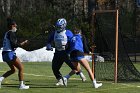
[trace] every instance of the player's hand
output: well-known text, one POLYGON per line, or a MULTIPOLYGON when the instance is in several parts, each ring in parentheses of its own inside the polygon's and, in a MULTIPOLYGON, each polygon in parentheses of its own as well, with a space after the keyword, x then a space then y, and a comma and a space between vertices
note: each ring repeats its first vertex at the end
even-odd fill
POLYGON ((53 51, 53 47, 49 48, 50 49, 46 48, 46 50, 51 51, 53 51))
POLYGON ((46 50, 51 51, 53 51, 53 46, 52 48, 50 44, 47 44, 46 46, 46 50))
POLYGON ((28 40, 23 41, 21 44, 20 42, 21 46, 28 44, 28 40))
POLYGON ((28 43, 28 40, 25 40, 24 42, 25 44, 28 43))

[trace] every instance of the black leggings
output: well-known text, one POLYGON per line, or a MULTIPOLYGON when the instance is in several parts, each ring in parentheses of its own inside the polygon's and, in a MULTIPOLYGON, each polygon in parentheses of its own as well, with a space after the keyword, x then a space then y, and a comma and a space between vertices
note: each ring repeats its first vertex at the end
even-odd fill
POLYGON ((67 53, 64 51, 56 51, 54 54, 54 56, 52 62, 52 69, 55 76, 58 81, 61 77, 62 79, 62 75, 59 70, 60 70, 61 67, 64 62, 73 70, 75 70, 75 68, 71 62, 69 57, 67 53))

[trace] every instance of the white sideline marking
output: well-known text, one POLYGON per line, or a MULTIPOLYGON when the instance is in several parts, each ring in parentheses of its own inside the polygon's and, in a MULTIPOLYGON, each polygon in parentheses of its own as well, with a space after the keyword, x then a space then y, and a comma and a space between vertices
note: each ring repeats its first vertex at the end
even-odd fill
POLYGON ((120 84, 128 87, 140 87, 140 86, 133 85, 127 84, 120 84))
POLYGON ((130 87, 136 87, 134 85, 124 84, 120 84, 122 85, 130 87))
MULTIPOLYGON (((52 78, 53 77, 54 78, 56 76, 48 76, 42 75, 32 74, 24 73, 24 75, 28 75, 32 76, 43 77, 41 76, 52 78)), ((74 78, 69 78, 72 80, 80 80, 82 79, 74 78)))
POLYGON ((95 91, 105 91, 112 90, 117 89, 115 90, 120 89, 124 89, 129 87, 117 87, 119 88, 114 88, 102 89, 98 88, 100 89, 95 91))
MULTIPOLYGON (((34 74, 22 73, 25 75, 35 76, 39 77, 46 76, 44 75, 40 75, 34 74)), ((7 72, 5 71, 0 71, 1 72, 7 72)), ((49 76, 47 77, 51 77, 53 76, 49 76)), ((17 73, 16 72, 16 74, 17 74, 17 73)))
POLYGON ((133 85, 127 84, 121 84, 129 87, 138 87, 139 89, 140 86, 133 85))
POLYGON ((44 76, 46 75, 41 75, 33 74, 23 73, 24 75, 28 75, 40 77, 44 76))
MULTIPOLYGON (((121 84, 119 85, 124 85, 125 87, 112 88, 104 89, 102 89, 98 88, 101 90, 95 90, 98 91, 105 91, 112 90, 117 89, 115 90, 119 89, 117 90, 122 89, 133 87, 140 87, 140 86, 138 86, 127 84, 121 84)), ((110 83, 113 84, 115 83, 110 83)))
MULTIPOLYGON (((114 88, 110 88, 113 89, 121 89, 131 87, 138 87, 139 89, 140 86, 133 85, 127 84, 119 84, 121 85, 128 86, 126 87, 114 88)), ((39 77, 45 76, 43 77, 50 77, 51 78, 55 76, 50 76, 42 75, 32 74, 24 73, 22 74, 27 75, 39 77)), ((69 78, 72 80, 80 80, 82 79, 76 78, 69 78)), ((99 91, 106 90, 110 90, 108 89, 102 89, 99 91)), ((1 72, 6 72, 4 71, 0 71, 1 72)), ((110 83, 113 84, 115 83, 110 83)), ((17 74, 17 73, 16 72, 16 74, 17 74)))
MULTIPOLYGON (((42 75, 34 74, 24 73, 22 74, 31 76, 42 77, 48 77, 52 78, 53 77, 54 78, 56 76, 52 76, 42 75)), ((76 80, 80 80, 82 79, 75 78, 71 78, 69 79, 76 80)), ((1 72, 7 72, 5 71, 0 71, 1 72)), ((17 73, 16 72, 16 74, 17 74, 17 73)))
MULTIPOLYGON (((41 75, 31 74, 25 73, 23 74, 28 75, 40 77, 44 76, 45 77, 50 77, 51 78, 56 76, 49 76, 41 75)), ((80 80, 82 79, 74 78, 69 78, 72 80, 80 80)))

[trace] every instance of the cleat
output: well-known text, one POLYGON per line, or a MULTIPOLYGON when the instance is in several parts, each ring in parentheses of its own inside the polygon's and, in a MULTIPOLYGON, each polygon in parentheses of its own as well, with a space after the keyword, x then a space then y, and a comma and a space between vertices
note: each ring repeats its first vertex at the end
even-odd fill
POLYGON ((96 83, 95 85, 94 83, 94 88, 98 88, 102 86, 102 83, 96 83))
POLYGON ((82 78, 82 82, 85 82, 86 80, 86 78, 82 78))
POLYGON ((63 86, 64 84, 63 85, 63 80, 61 79, 60 78, 56 84, 56 86, 63 86))
POLYGON ((63 85, 67 87, 67 78, 63 77, 62 76, 63 85))
POLYGON ((19 89, 29 89, 29 86, 27 86, 23 84, 24 85, 20 85, 19 89))
POLYGON ((67 86, 67 78, 63 77, 60 79, 59 80, 56 84, 56 86, 67 86))
POLYGON ((85 77, 81 77, 83 83, 84 82, 86 81, 86 77, 84 76, 85 77))
POLYGON ((0 89, 1 87, 1 80, 0 82, 0 89))

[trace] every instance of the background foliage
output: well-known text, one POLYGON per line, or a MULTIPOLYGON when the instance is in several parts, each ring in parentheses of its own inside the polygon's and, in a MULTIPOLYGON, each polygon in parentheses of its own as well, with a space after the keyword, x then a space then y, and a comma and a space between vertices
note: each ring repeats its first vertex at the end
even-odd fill
MULTIPOLYGON (((67 19, 68 24, 67 28, 72 30, 72 32, 75 26, 76 26, 80 27, 83 31, 83 32, 87 37, 91 38, 90 27, 91 20, 91 15, 94 9, 102 10, 109 9, 115 9, 118 7, 120 10, 120 23, 122 28, 125 35, 130 36, 131 36, 130 33, 135 33, 136 25, 136 7, 135 0, 19 0, 0 0, 0 42, 2 42, 3 34, 4 36, 5 31, 7 31, 6 24, 6 18, 10 16, 11 17, 16 20, 16 21, 18 25, 18 33, 17 33, 20 38, 20 42, 24 39, 29 39, 36 35, 37 35, 44 32, 45 31, 51 31, 54 29, 53 26, 58 18, 62 18, 63 17, 67 19)), ((48 34, 47 32, 45 35, 44 33, 44 38, 48 34)), ((41 40, 42 40, 42 36, 41 38, 36 38, 41 40)), ((43 45, 39 43, 38 45, 44 46, 43 45)), ((139 31, 136 32, 139 34, 139 31)), ((42 42, 43 43, 46 41, 42 42)))

